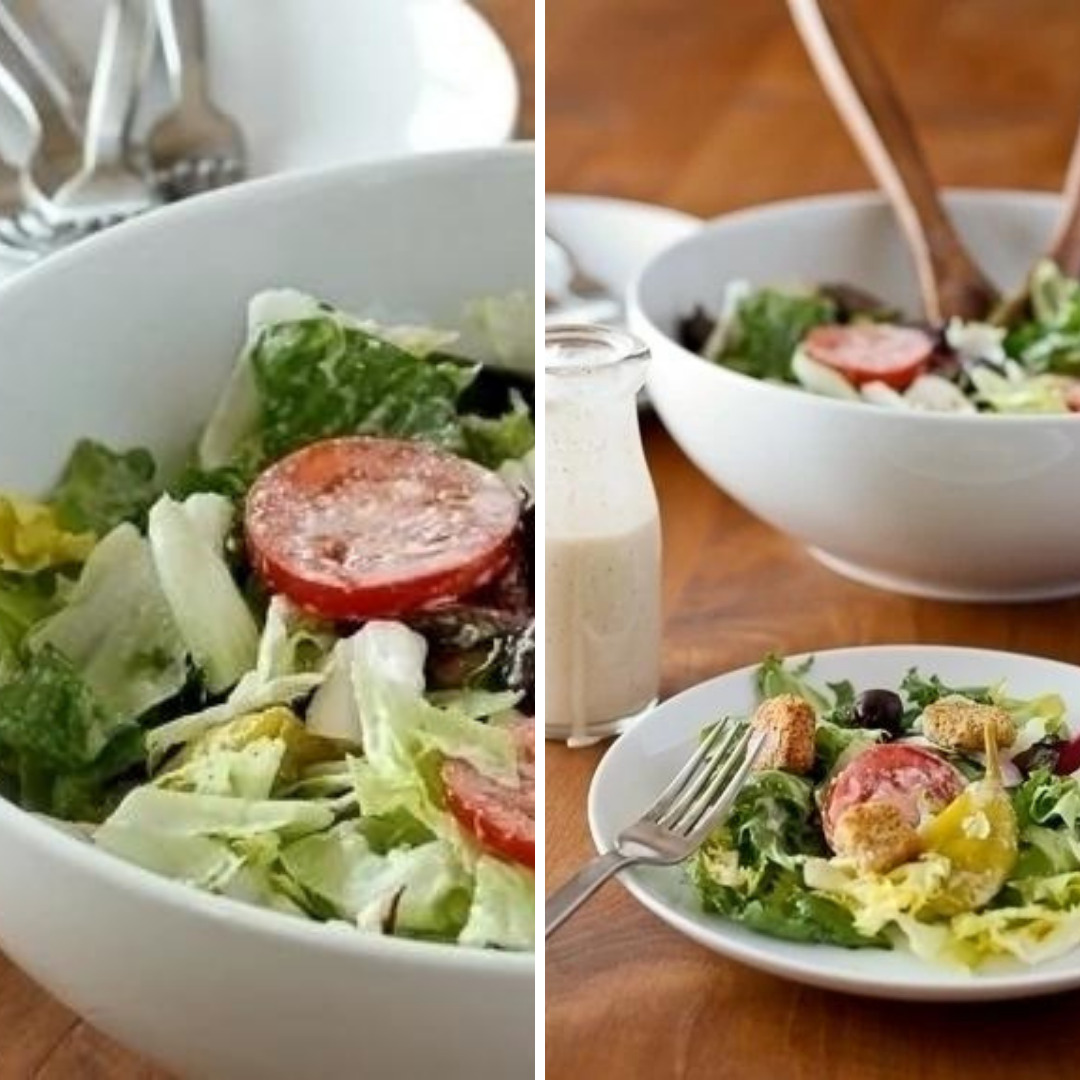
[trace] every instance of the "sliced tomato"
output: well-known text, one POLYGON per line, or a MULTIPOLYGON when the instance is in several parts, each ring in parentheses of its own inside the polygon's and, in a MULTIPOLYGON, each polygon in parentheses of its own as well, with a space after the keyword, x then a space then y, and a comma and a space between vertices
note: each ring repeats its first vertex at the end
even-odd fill
POLYGON ((958 770, 938 754, 918 746, 890 743, 871 746, 857 756, 837 774, 826 791, 822 807, 822 818, 826 838, 832 847, 834 830, 844 812, 856 805, 872 801, 887 802, 896 807, 908 823, 916 828, 926 818, 940 811, 966 787, 966 780, 958 770))
POLYGON ((518 750, 518 787, 511 787, 485 776, 469 763, 459 759, 448 759, 443 763, 442 775, 448 804, 456 819, 473 834, 482 846, 497 854, 531 868, 535 866, 535 725, 531 719, 515 726, 514 735, 518 750))
POLYGON ((802 348, 810 358, 841 373, 856 387, 872 382, 881 382, 898 391, 906 389, 927 367, 935 347, 934 339, 919 329, 885 324, 859 323, 847 325, 830 325, 813 328, 803 341, 802 348))
POLYGON ((302 607, 323 617, 344 620, 394 616, 458 599, 493 581, 511 561, 520 508, 517 498, 496 474, 424 443, 356 436, 311 444, 274 464, 259 477, 247 497, 245 516, 246 541, 255 570, 271 590, 282 593, 302 607))

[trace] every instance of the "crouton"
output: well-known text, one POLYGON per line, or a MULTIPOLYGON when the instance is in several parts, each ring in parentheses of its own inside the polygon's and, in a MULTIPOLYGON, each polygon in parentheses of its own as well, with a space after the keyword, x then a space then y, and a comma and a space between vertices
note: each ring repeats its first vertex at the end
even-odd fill
POLYGON ((757 770, 778 769, 800 774, 809 773, 813 767, 815 752, 815 731, 816 721, 813 709, 806 701, 792 694, 783 694, 764 701, 757 710, 753 719, 753 727, 767 733, 767 738, 756 763, 757 770))
POLYGON ((953 695, 942 699, 926 708, 922 715, 923 734, 937 745, 950 750, 976 752, 984 749, 986 725, 993 724, 998 747, 1011 746, 1017 736, 1015 724, 1008 712, 999 706, 979 704, 961 696, 953 695))
POLYGON ((841 815, 834 831, 833 842, 837 854, 852 858, 861 872, 885 873, 918 857, 920 853, 920 843, 917 831, 904 816, 898 807, 887 801, 872 800, 851 807, 841 815))

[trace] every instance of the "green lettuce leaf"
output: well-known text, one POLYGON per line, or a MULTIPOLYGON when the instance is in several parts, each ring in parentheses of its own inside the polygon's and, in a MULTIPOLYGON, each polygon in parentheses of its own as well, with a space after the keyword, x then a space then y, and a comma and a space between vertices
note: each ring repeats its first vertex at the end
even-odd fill
POLYGON ((734 370, 759 378, 790 382, 797 381, 792 370, 792 361, 797 346, 813 327, 837 321, 837 307, 830 299, 815 293, 793 293, 761 288, 742 299, 726 329, 723 347, 720 353, 710 358, 734 370))
POLYGON ((35 575, 0 573, 0 685, 20 670, 22 663, 22 645, 29 632, 61 606, 57 576, 48 572, 35 575))
POLYGON ((820 716, 834 708, 835 702, 810 682, 807 677, 813 668, 814 658, 809 658, 798 664, 776 654, 769 654, 757 670, 756 682, 759 701, 785 694, 792 694, 808 702, 820 716))
POLYGON ((498 469, 507 462, 521 461, 534 448, 535 434, 532 417, 524 402, 519 396, 515 396, 513 408, 501 417, 493 418, 466 415, 461 420, 465 456, 490 469, 498 469))
POLYGON ((162 490, 156 479, 156 466, 152 455, 145 449, 116 452, 93 440, 81 440, 74 449, 50 498, 60 522, 68 529, 92 532, 102 537, 122 522, 144 523, 146 514, 162 490))
POLYGON ((0 688, 0 769, 12 779, 20 803, 26 808, 70 819, 97 820, 106 812, 114 793, 110 789, 113 781, 144 761, 142 732, 129 721, 103 709, 69 661, 49 645, 34 656, 34 662, 0 688))

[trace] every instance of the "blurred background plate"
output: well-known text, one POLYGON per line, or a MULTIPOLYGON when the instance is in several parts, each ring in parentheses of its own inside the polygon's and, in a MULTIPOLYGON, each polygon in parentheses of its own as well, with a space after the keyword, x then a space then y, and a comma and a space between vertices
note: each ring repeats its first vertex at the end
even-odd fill
MULTIPOLYGON (((518 81, 504 45, 487 21, 470 4, 454 0, 219 0, 205 3, 211 88, 215 101, 239 121, 247 141, 250 178, 416 154, 497 145, 513 135, 520 104, 518 81)), ((12 6, 30 32, 55 39, 57 55, 86 73, 92 70, 103 0, 13 0, 12 6)), ((134 132, 139 136, 167 104, 163 66, 157 62, 139 109, 134 132)), ((13 112, 0 101, 0 146, 12 153, 26 144, 13 112)), ((10 276, 19 266, 0 259, 0 281, 10 276)))
MULTIPOLYGON (((206 3, 211 88, 218 102, 239 120, 249 142, 252 177, 418 153, 498 144, 511 136, 520 99, 513 67, 501 41, 480 13, 458 0, 218 0, 206 3)), ((87 68, 91 66, 102 0, 18 0, 16 5, 31 26, 35 9, 87 68)), ((142 123, 161 102, 161 85, 153 86, 142 110, 142 123)))
MULTIPOLYGON (((699 227, 702 220, 683 212, 643 202, 592 195, 548 194, 545 201, 545 223, 547 231, 573 258, 583 271, 607 288, 615 299, 623 305, 629 286, 652 258, 699 227)), ((548 326, 566 321, 567 312, 547 315, 548 326)), ((548 267, 547 279, 552 282, 558 268, 548 267)))

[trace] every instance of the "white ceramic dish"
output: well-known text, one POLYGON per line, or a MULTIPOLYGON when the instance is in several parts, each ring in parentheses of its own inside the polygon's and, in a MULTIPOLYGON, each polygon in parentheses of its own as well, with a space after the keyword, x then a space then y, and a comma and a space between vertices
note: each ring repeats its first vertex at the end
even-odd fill
MULTIPOLYGON (((704 912, 680 868, 648 868, 625 873, 621 879, 633 896, 677 931, 716 952, 749 965, 802 983, 874 997, 934 1001, 971 1001, 1034 996, 1080 986, 1080 950, 1035 968, 1004 964, 974 975, 932 966, 903 951, 857 950, 786 942, 763 936, 704 912)), ((691 753, 701 728, 721 714, 748 714, 755 702, 752 667, 711 679, 660 705, 611 747, 593 778, 588 804, 591 832, 598 849, 605 851, 622 828, 641 814, 691 753)), ((913 665, 957 685, 980 685, 1006 678, 1011 691, 1023 697, 1050 690, 1060 693, 1070 705, 1073 724, 1080 705, 1080 668, 1054 661, 1007 653, 938 646, 894 646, 840 649, 818 654, 813 677, 822 682, 850 678, 857 687, 896 686, 913 665)))
MULTIPOLYGON (((707 362, 678 345, 672 336, 677 318, 699 304, 715 312, 725 283, 737 277, 764 284, 845 280, 869 289, 914 313, 919 310, 914 278, 891 214, 877 195, 849 194, 793 201, 747 210, 718 219, 659 255, 648 265, 629 292, 630 324, 654 350, 647 388, 661 418, 686 453, 712 480, 761 518, 801 541, 833 569, 876 586, 935 598, 980 601, 1026 601, 1080 594, 1080 417, 950 416, 900 412, 818 397, 797 389, 770 385, 707 362)), ((1003 287, 1015 288, 1045 245, 1059 204, 1054 196, 1012 192, 958 192, 948 196, 948 206, 979 261, 1003 287)))
MULTIPOLYGON (((534 285, 534 159, 530 148, 524 146, 424 158, 256 183, 186 203, 115 229, 30 270, 7 286, 1 310, 0 488, 37 489, 50 482, 74 439, 88 434, 118 446, 147 444, 166 460, 183 452, 210 407, 243 337, 246 299, 272 285, 295 285, 353 311, 454 326, 469 300, 534 285)), ((402 1080, 431 1075, 454 1080, 532 1076, 534 958, 387 939, 319 926, 196 892, 117 861, 0 800, 0 949, 90 1022, 181 1076, 256 1080, 355 1075, 402 1080)))
MULTIPOLYGON (((548 194, 545 198, 545 220, 548 230, 573 253, 580 266, 591 276, 608 287, 614 297, 621 299, 644 266, 660 252, 691 233, 702 224, 700 219, 670 208, 634 201, 590 195, 548 194)), ((555 259, 547 269, 548 282, 563 269, 555 259)), ((545 318, 550 326, 567 320, 556 313, 545 318)))
MULTIPOLYGON (((513 66, 502 42, 475 8, 458 0, 230 0, 206 5, 210 80, 215 99, 238 120, 247 138, 252 178, 422 153, 499 144, 511 135, 518 112, 519 92, 513 66)), ((98 0, 72 5, 69 0, 42 0, 42 9, 70 54, 91 70, 102 3, 98 0)), ((144 129, 166 100, 159 71, 142 106, 136 130, 144 129)), ((5 262, 0 267, 9 274, 16 268, 5 262)))

